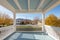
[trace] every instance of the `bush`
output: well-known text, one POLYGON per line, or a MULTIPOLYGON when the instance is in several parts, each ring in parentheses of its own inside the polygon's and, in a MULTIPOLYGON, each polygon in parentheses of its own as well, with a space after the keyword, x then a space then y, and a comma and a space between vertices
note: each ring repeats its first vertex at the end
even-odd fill
POLYGON ((0 25, 3 25, 3 27, 9 25, 13 24, 13 19, 11 18, 10 17, 8 14, 0 13, 0 25))
POLYGON ((53 26, 60 27, 60 19, 59 19, 54 15, 52 14, 50 15, 46 18, 45 23, 47 25, 53 26))
POLYGON ((40 27, 38 28, 37 26, 37 28, 33 26, 18 26, 16 27, 17 31, 41 31, 43 29, 40 27))

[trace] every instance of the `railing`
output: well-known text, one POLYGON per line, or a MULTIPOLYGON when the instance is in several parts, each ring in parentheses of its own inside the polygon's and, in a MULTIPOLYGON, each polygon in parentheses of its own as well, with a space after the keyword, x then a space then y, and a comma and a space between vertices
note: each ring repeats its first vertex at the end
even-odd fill
POLYGON ((49 36, 50 36, 56 40, 60 40, 60 36, 58 34, 56 30, 57 28, 56 29, 50 26, 46 25, 45 26, 46 32, 47 32, 49 36))
POLYGON ((15 32, 15 29, 13 25, 11 26, 5 27, 1 27, 0 30, 0 40, 2 40, 6 38, 8 36, 14 32, 15 32))

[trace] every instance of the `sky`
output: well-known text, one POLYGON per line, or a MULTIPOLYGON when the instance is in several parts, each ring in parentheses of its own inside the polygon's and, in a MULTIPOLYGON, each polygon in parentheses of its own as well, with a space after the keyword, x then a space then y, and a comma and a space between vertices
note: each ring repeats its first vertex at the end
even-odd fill
POLYGON ((12 19, 13 17, 13 12, 12 12, 6 8, 0 5, 0 13, 1 13, 5 14, 4 13, 8 14, 12 19))
POLYGON ((16 14, 16 18, 18 18, 29 19, 33 20, 33 19, 37 18, 41 19, 41 17, 42 17, 40 13, 34 13, 36 14, 32 13, 25 13, 27 14, 23 13, 21 14, 16 14))
MULTIPOLYGON (((42 14, 40 13, 34 13, 36 14, 32 13, 17 13, 16 15, 16 19, 19 18, 27 19, 34 20, 32 19, 37 18, 41 19, 42 18, 42 14)), ((45 15, 46 17, 51 14, 53 14, 58 17, 60 17, 60 5, 57 6, 51 10, 46 13, 45 15)), ((0 5, 0 13, 4 13, 8 14, 12 19, 13 17, 13 12, 12 12, 4 7, 0 5)))
POLYGON ((53 14, 58 17, 60 17, 60 5, 57 6, 51 10, 46 13, 46 17, 51 14, 53 14))

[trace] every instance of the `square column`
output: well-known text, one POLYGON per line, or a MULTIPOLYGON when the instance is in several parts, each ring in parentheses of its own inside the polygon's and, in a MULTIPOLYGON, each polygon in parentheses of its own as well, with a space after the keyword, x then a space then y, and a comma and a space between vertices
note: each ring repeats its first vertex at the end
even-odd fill
POLYGON ((14 19, 13 22, 14 20, 13 25, 15 29, 16 32, 16 13, 13 14, 14 19))
POLYGON ((42 32, 45 32, 45 25, 44 27, 45 23, 45 14, 42 14, 42 32))

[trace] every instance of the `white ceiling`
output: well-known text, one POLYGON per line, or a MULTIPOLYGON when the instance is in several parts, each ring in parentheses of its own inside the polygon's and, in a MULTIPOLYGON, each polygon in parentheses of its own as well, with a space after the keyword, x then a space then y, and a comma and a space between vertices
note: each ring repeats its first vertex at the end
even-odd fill
POLYGON ((17 13, 21 12, 25 12, 23 13, 28 12, 46 12, 50 10, 56 6, 60 4, 60 0, 0 0, 0 5, 1 5, 7 8, 13 12, 17 13))

